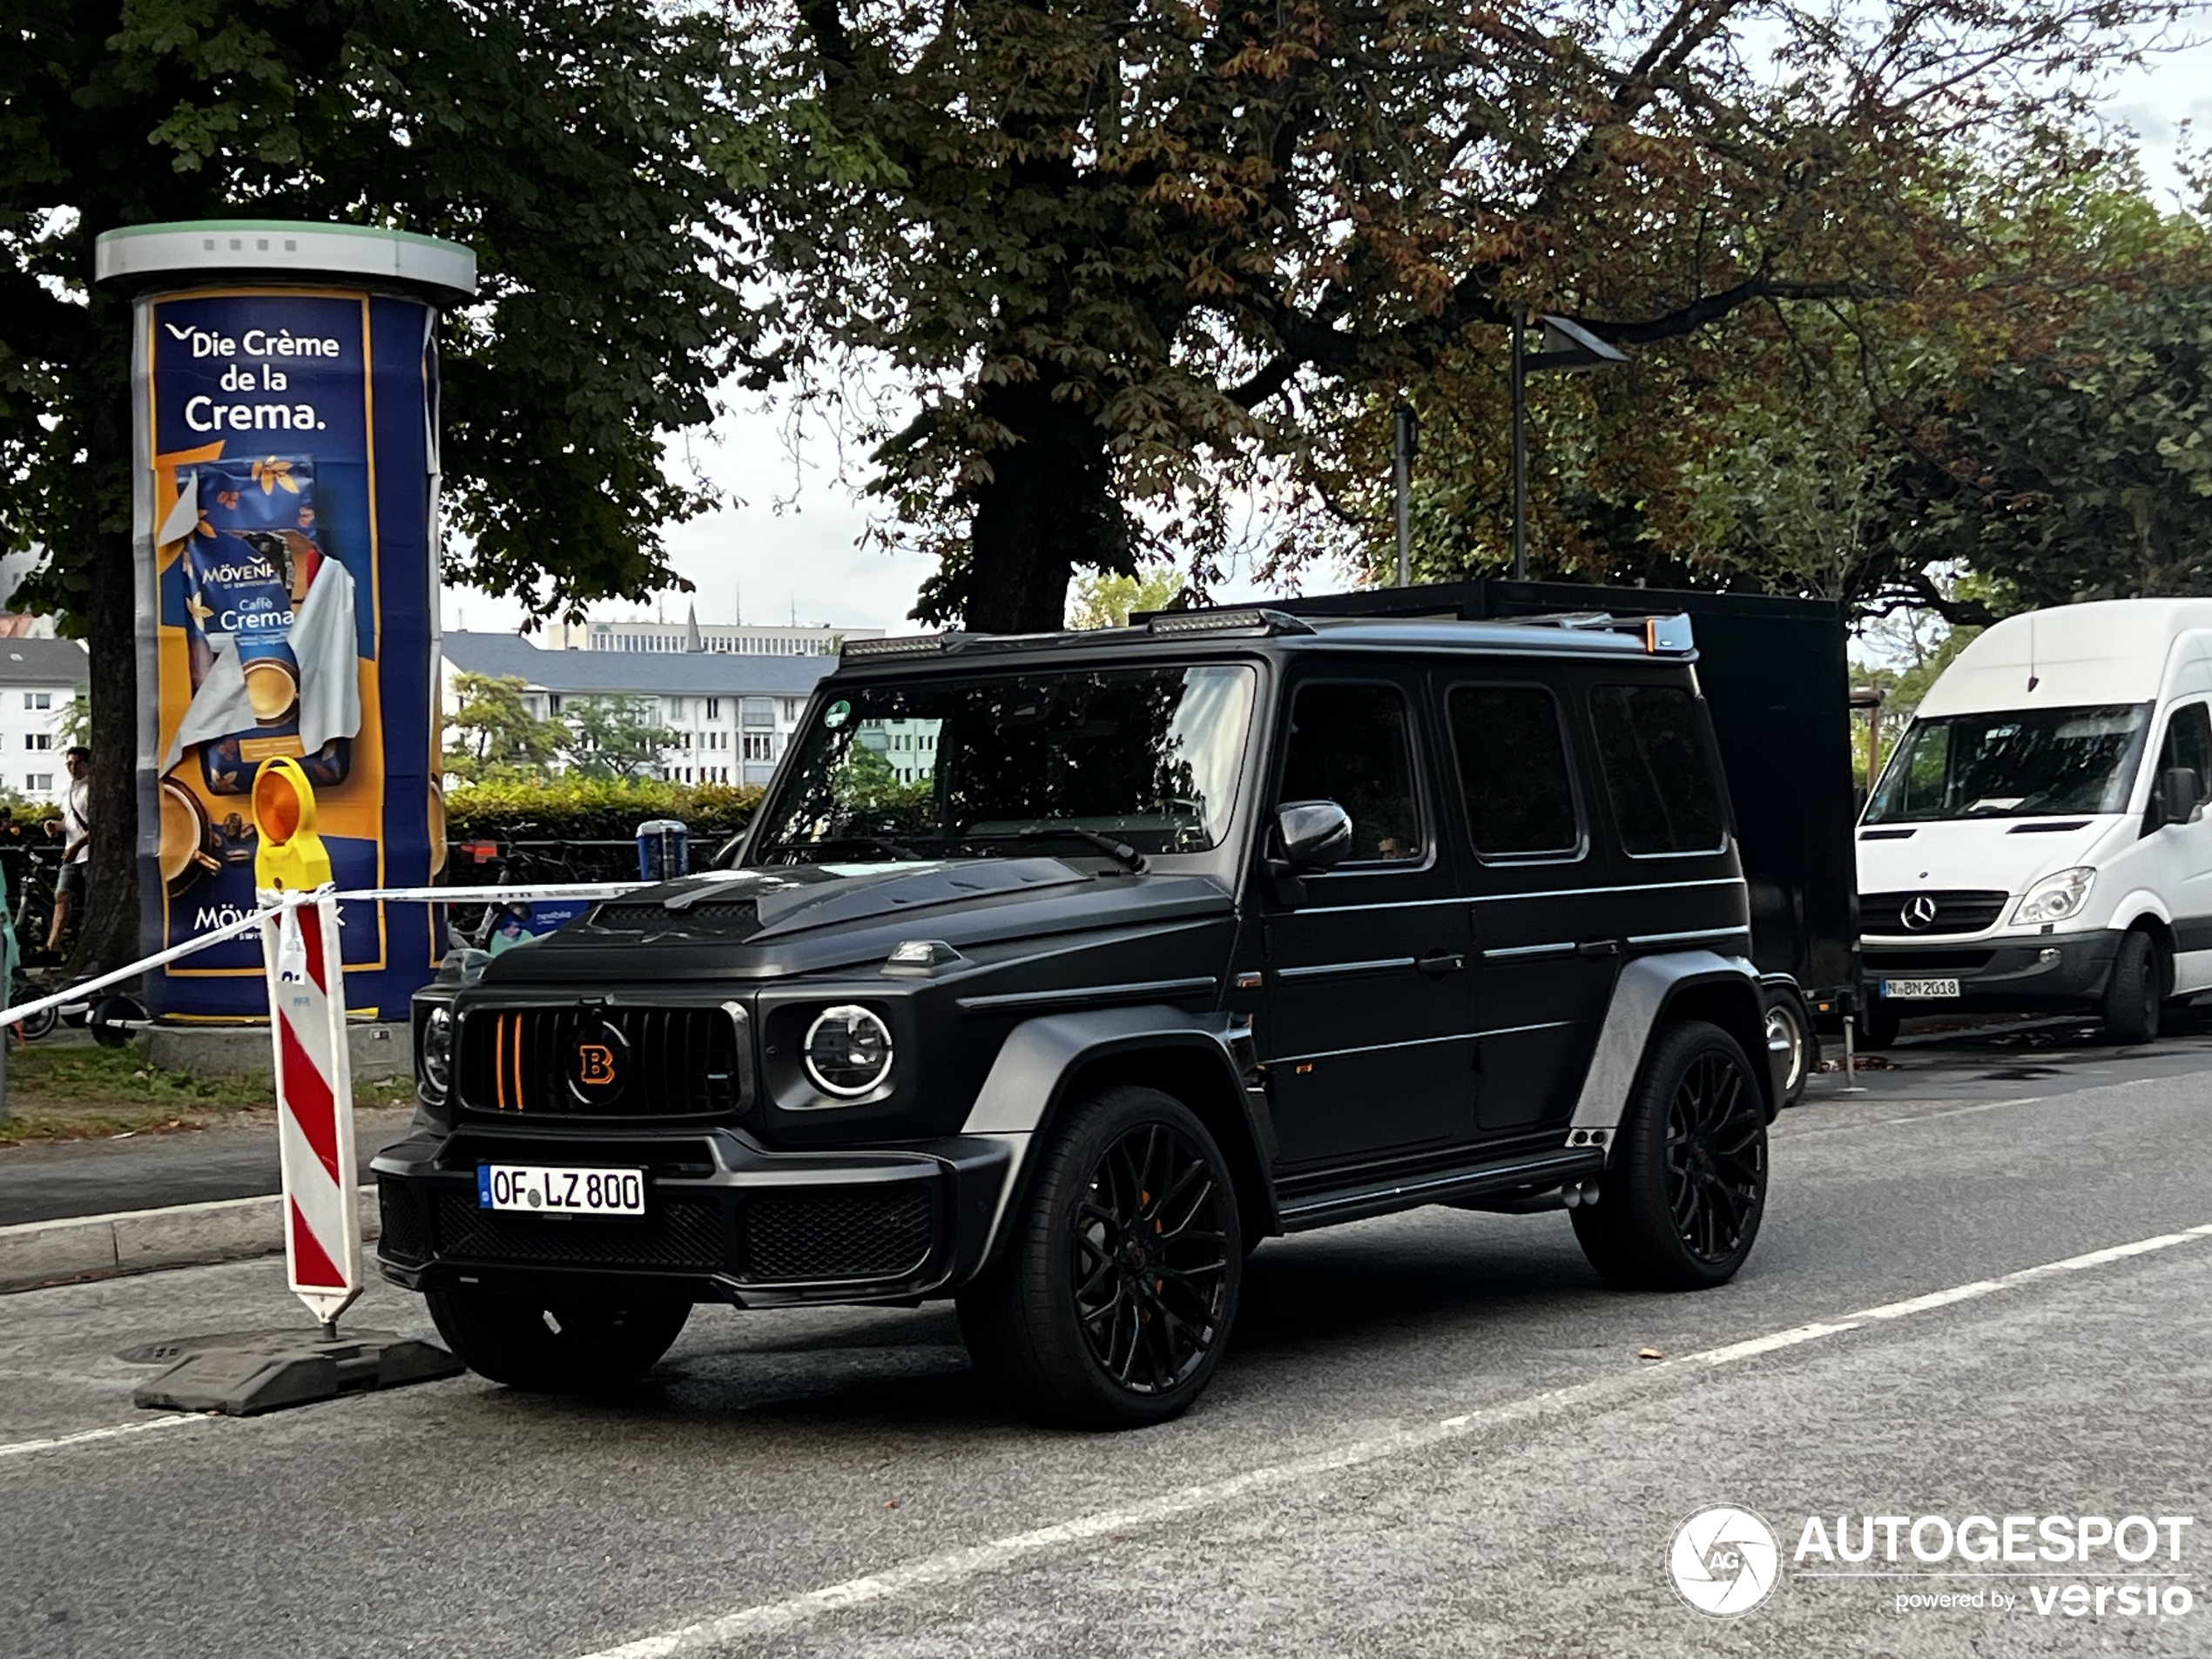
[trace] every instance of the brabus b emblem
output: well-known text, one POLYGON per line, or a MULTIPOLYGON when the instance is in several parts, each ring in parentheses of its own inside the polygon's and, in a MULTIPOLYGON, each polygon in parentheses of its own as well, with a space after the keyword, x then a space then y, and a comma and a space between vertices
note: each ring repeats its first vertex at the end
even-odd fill
POLYGON ((1922 894, 1913 896, 1902 907, 1899 914, 1901 923, 1907 929, 1917 931, 1925 930, 1936 921, 1939 912, 1938 901, 1932 894, 1922 894))
POLYGON ((598 1029, 577 1041, 572 1052, 568 1079, 570 1092, 577 1102, 587 1108, 602 1109, 614 1104, 624 1093, 627 1080, 628 1045, 619 1029, 610 1023, 602 1023, 598 1029))

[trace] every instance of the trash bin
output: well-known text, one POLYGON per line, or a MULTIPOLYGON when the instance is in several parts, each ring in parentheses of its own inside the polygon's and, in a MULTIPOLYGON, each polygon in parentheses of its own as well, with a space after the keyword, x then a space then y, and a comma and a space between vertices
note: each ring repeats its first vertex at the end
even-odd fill
POLYGON ((640 822, 636 831, 641 880, 655 881, 670 880, 689 874, 688 826, 680 819, 658 819, 640 822))

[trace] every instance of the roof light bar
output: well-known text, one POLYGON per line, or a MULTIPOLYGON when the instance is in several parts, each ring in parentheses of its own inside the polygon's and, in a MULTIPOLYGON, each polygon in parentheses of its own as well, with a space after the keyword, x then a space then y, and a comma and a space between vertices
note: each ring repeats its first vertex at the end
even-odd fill
POLYGON ((959 631, 948 630, 939 633, 887 637, 867 639, 847 639, 840 642, 840 658, 901 657, 941 653, 960 637, 959 631))
POLYGON ((1278 611, 1261 608, 1251 607, 1237 609, 1160 612, 1152 615, 1144 624, 1149 631, 1159 635, 1240 633, 1310 635, 1316 631, 1301 619, 1278 611))

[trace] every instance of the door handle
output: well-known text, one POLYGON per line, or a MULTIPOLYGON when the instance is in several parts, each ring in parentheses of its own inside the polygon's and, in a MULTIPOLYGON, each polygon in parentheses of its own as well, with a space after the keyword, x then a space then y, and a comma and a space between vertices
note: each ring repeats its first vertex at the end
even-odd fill
POLYGON ((1594 938, 1582 941, 1575 948, 1577 955, 1586 958, 1600 958, 1619 954, 1622 948, 1621 940, 1614 939, 1594 938))
POLYGON ((1440 974, 1461 970, 1465 968, 1467 960, 1464 954, 1437 951, 1421 957, 1415 964, 1418 970, 1426 974, 1440 974))

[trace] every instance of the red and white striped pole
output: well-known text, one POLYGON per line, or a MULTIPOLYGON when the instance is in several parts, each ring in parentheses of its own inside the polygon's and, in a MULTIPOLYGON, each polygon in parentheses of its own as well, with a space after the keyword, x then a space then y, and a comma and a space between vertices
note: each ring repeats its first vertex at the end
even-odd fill
POLYGON ((337 1318, 362 1292, 362 1261, 351 1079, 337 901, 333 894, 330 861, 315 833, 314 794, 304 772, 289 759, 266 761, 256 777, 253 798, 258 835, 256 876, 263 901, 308 894, 273 912, 262 923, 279 1118, 289 1285, 334 1339, 337 1318))

